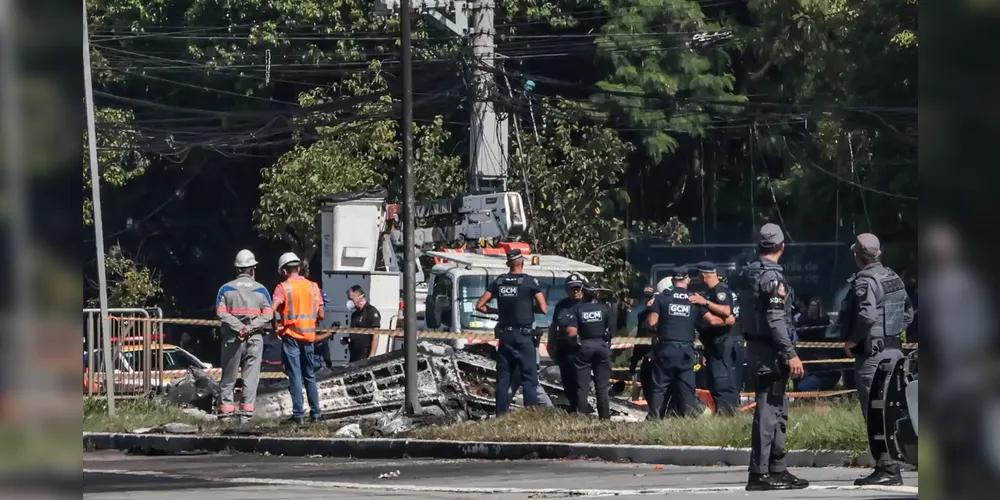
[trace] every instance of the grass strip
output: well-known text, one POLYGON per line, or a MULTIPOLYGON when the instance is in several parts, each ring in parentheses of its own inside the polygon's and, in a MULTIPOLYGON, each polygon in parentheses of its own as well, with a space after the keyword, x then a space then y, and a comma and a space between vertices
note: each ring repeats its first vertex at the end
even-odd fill
MULTIPOLYGON (((560 410, 540 407, 515 411, 499 419, 419 428, 398 436, 412 439, 505 442, 550 442, 684 446, 682 445, 749 447, 752 422, 752 411, 729 417, 707 415, 688 419, 670 419, 648 422, 609 422, 568 414, 560 410)), ((844 402, 796 404, 791 410, 786 448, 790 450, 840 450, 864 453, 867 449, 866 429, 857 404, 849 400, 844 402)), ((84 403, 84 430, 92 432, 130 432, 136 429, 176 422, 197 425, 202 433, 208 435, 218 434, 230 424, 202 420, 184 413, 180 408, 152 400, 118 402, 116 416, 108 417, 102 400, 91 400, 84 403)), ((270 435, 293 437, 331 437, 342 424, 333 422, 296 426, 264 421, 253 424, 270 435)))

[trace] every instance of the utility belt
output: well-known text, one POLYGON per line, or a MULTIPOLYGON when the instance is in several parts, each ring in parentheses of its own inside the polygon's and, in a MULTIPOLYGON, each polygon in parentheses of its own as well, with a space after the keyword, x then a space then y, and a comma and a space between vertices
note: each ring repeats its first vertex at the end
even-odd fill
POLYGON ((861 345, 861 350, 856 353, 859 357, 869 357, 874 356, 883 351, 893 349, 898 350, 902 350, 902 342, 900 336, 893 336, 891 337, 881 337, 875 338, 869 337, 864 340, 861 345))
POLYGON ((495 330, 495 338, 499 338, 502 334, 511 334, 513 333, 527 335, 533 335, 534 333, 533 326, 529 325, 525 326, 524 325, 520 326, 497 326, 495 330))
POLYGON ((657 346, 668 343, 677 343, 694 345, 694 339, 675 339, 667 337, 653 337, 651 342, 653 346, 657 346))
POLYGON ((605 336, 591 337, 583 337, 579 335, 567 338, 571 345, 579 346, 586 342, 600 342, 605 344, 610 343, 610 336, 606 335, 605 336))

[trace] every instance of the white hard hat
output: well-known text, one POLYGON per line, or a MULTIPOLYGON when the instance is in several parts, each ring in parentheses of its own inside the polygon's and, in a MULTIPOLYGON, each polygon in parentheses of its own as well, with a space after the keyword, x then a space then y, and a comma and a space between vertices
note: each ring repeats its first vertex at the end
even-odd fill
POLYGON ((657 283, 656 287, 657 293, 661 293, 666 290, 670 290, 673 288, 673 284, 672 277, 669 276, 662 279, 657 283))
POLYGON ((252 267, 258 265, 254 255, 249 249, 244 249, 239 251, 235 259, 234 265, 238 268, 247 268, 252 267))
POLYGON ((286 252, 279 257, 278 261, 278 265, 279 271, 287 265, 294 262, 296 263, 300 261, 299 257, 293 252, 286 252))

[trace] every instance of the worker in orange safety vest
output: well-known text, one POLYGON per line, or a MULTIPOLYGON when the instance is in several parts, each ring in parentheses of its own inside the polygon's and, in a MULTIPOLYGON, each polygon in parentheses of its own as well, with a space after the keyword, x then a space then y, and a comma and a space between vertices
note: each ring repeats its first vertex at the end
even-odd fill
POLYGON ((273 294, 274 309, 277 313, 274 322, 275 331, 281 340, 282 363, 288 379, 293 408, 290 422, 300 424, 304 422, 303 395, 304 384, 310 408, 310 420, 316 422, 321 416, 316 378, 317 368, 314 353, 314 345, 318 321, 324 319, 322 294, 318 285, 300 274, 301 261, 292 251, 279 256, 279 270, 286 280, 278 284, 273 294))

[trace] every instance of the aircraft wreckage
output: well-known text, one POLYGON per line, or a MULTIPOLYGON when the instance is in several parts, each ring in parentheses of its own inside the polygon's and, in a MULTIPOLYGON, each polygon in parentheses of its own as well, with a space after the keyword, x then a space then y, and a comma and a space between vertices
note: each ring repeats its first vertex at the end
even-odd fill
MULTIPOLYGON (((431 413, 454 416, 458 420, 475 420, 484 419, 495 413, 496 363, 491 357, 489 344, 471 346, 464 350, 456 350, 444 344, 425 341, 418 343, 418 388, 420 405, 431 413)), ((337 420, 391 413, 403 407, 405 387, 404 354, 402 349, 345 366, 321 371, 317 376, 320 404, 325 419, 337 420)), ((280 419, 291 415, 292 404, 285 380, 269 384, 262 384, 258 392, 255 417, 267 419, 280 419)), ((613 397, 611 401, 612 420, 639 421, 646 417, 646 409, 627 400, 613 397)), ((566 398, 556 376, 548 377, 543 372, 540 382, 555 404, 566 404, 566 398)), ((519 393, 513 403, 516 407, 522 399, 519 393)), ((591 407, 595 408, 596 400, 591 395, 591 407)))

